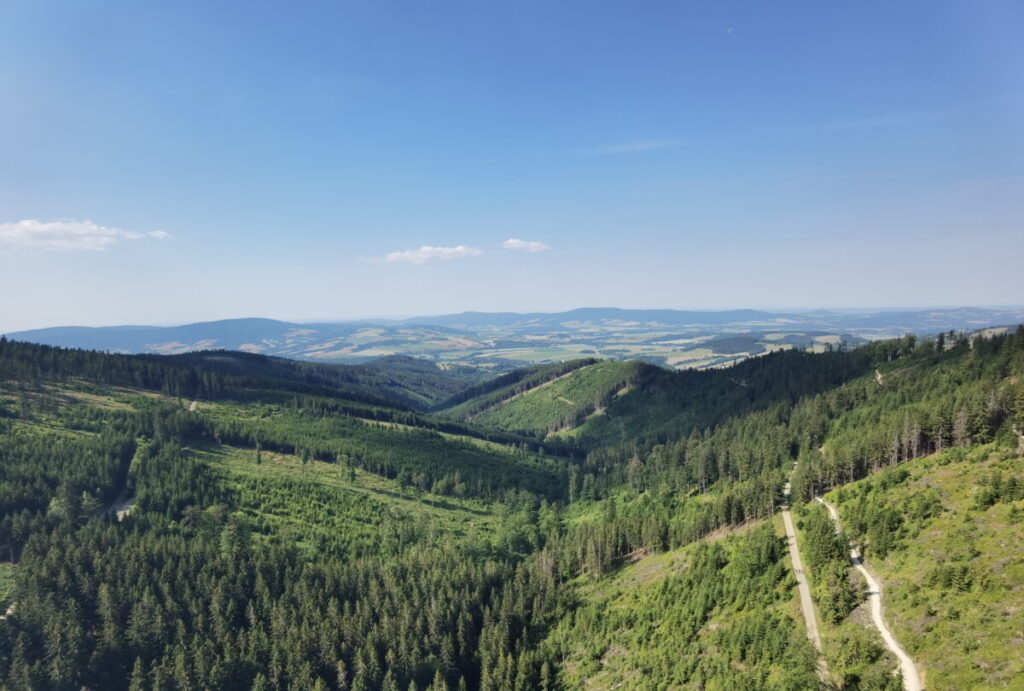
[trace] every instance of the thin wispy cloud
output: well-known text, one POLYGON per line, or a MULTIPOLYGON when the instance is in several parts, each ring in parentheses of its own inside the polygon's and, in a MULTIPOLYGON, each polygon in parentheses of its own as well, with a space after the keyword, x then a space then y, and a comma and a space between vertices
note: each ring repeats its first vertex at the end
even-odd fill
MULTIPOLYGON (((417 265, 422 265, 439 261, 449 261, 482 256, 490 252, 481 248, 467 245, 447 246, 437 246, 425 245, 418 248, 392 252, 382 257, 361 258, 361 261, 368 263, 401 263, 417 265)), ((544 242, 523 240, 519 238, 510 238, 500 244, 501 250, 517 252, 536 253, 548 251, 552 248, 544 242)))
POLYGON ((364 260, 373 263, 406 263, 421 265, 436 261, 446 261, 481 256, 485 253, 482 249, 466 245, 450 246, 434 246, 424 245, 419 248, 392 252, 381 258, 372 258, 364 260))
POLYGON ((64 252, 71 251, 100 251, 127 240, 154 239, 169 239, 171 235, 163 231, 137 232, 103 226, 90 221, 63 220, 46 222, 32 219, 28 219, 15 222, 0 223, 0 250, 17 250, 30 251, 35 250, 64 252))
POLYGON ((512 250, 530 252, 530 253, 543 252, 551 249, 549 245, 538 241, 526 241, 516 238, 511 238, 502 243, 502 248, 512 250))

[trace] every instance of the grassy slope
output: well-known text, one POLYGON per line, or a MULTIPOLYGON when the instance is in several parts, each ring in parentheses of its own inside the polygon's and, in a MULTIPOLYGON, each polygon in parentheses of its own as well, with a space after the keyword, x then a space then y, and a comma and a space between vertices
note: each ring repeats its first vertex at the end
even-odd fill
POLYGON ((829 498, 837 502, 842 517, 848 517, 859 495, 870 491, 873 500, 883 502, 905 516, 894 546, 884 559, 872 554, 868 541, 868 563, 883 581, 883 602, 891 629, 923 669, 929 690, 999 687, 1024 683, 1024 541, 1023 500, 999 503, 984 509, 976 507, 975 498, 985 477, 997 469, 1024 480, 1024 459, 1013 453, 982 445, 958 460, 961 453, 955 450, 902 464, 909 475, 895 486, 884 488, 879 476, 866 479, 830 493, 829 498), (914 503, 936 492, 942 505, 936 516, 914 519, 914 503), (939 568, 964 568, 964 578, 949 586, 941 585, 939 568))
MULTIPOLYGON (((722 531, 681 549, 645 556, 603 579, 579 578, 575 584, 580 606, 556 626, 546 642, 564 655, 561 674, 567 688, 605 689, 620 688, 643 689, 680 688, 728 689, 735 688, 815 688, 814 660, 798 611, 792 603, 796 588, 781 546, 776 566, 757 575, 759 591, 738 593, 714 585, 697 592, 708 584, 730 581, 730 572, 741 567, 736 557, 741 548, 749 545, 749 531, 757 524, 749 524, 735 531, 722 531), (713 579, 690 571, 698 551, 716 543, 722 544, 729 563, 713 579), (753 622, 760 617, 774 630, 775 662, 767 661, 764 650, 753 652, 759 643, 771 648, 766 631, 753 622), (742 655, 729 648, 739 631, 747 631, 751 646, 742 655), (693 638, 683 633, 695 612, 700 623, 693 638)), ((781 536, 781 524, 770 528, 781 536)))
POLYGON ((305 462, 293 455, 262 451, 257 462, 255 451, 222 445, 209 445, 191 450, 224 476, 229 487, 236 491, 240 514, 246 517, 259 533, 282 534, 292 539, 301 547, 317 552, 329 543, 340 544, 348 555, 387 553, 416 537, 424 538, 441 534, 480 543, 490 537, 493 518, 490 505, 486 502, 438 496, 402 487, 398 482, 337 464, 314 461, 305 462))
POLYGON ((255 423, 272 437, 307 436, 339 458, 350 454, 382 460, 400 458, 408 460, 420 468, 447 469, 454 473, 461 472, 472 485, 471 477, 485 473, 515 472, 522 486, 540 491, 556 481, 555 465, 514 447, 463 435, 450 434, 399 424, 380 423, 369 420, 341 415, 320 416, 290 409, 287 405, 267 405, 233 402, 199 403, 200 412, 226 422, 239 421, 250 424, 255 423))
POLYGON ((551 381, 488 409, 473 418, 476 423, 512 430, 525 430, 545 432, 571 426, 580 419, 589 415, 600 409, 605 402, 627 386, 637 372, 637 362, 604 361, 579 369, 567 376, 551 381))
POLYGON ((598 362, 593 359, 580 359, 558 363, 523 367, 491 380, 473 386, 451 397, 437 406, 436 410, 443 412, 446 417, 459 420, 468 420, 490 408, 576 370, 587 367, 598 362))

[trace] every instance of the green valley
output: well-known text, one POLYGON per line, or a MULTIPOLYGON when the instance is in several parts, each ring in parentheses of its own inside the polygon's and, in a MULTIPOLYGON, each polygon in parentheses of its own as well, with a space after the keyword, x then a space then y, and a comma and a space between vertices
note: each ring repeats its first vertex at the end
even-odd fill
POLYGON ((517 689, 635 688, 896 689, 896 665, 871 623, 857 571, 850 566, 844 541, 858 543, 884 587, 884 616, 931 688, 999 688, 1024 680, 1019 658, 1024 566, 1017 552, 1024 498, 1019 431, 1024 427, 1024 329, 1012 334, 955 334, 938 340, 906 338, 817 353, 781 351, 719 370, 672 372, 645 363, 590 360, 534 366, 482 381, 391 358, 363 371, 226 352, 131 357, 0 341, 0 598, 9 612, 0 623, 0 675, 6 688, 124 688, 517 689), (783 485, 791 478, 799 538, 824 643, 821 661, 808 641, 779 514, 783 485), (815 497, 822 493, 841 513, 841 536, 815 497))

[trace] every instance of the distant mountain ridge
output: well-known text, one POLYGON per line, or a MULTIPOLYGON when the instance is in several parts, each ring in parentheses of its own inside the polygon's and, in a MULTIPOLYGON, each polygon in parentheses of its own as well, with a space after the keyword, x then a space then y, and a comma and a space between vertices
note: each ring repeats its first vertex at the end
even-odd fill
MULTIPOLYGON (((246 344, 257 345, 266 340, 280 340, 285 348, 289 341, 299 341, 304 332, 314 331, 342 335, 358 330, 359 324, 300 324, 260 318, 242 318, 195 323, 177 326, 138 326, 132 325, 101 327, 66 326, 25 331, 6 334, 8 338, 51 345, 123 352, 156 352, 165 354, 210 348, 222 348, 234 350, 246 350, 246 344), (176 342, 181 348, 173 347, 176 342)), ((253 352, 263 352, 252 348, 253 352)))
POLYGON ((466 365, 504 372, 529 363, 558 362, 582 358, 641 359, 668 367, 685 368, 713 367, 785 347, 822 348, 841 342, 852 344, 910 333, 924 335, 951 330, 972 330, 1024 322, 1024 308, 963 308, 894 311, 855 311, 773 312, 749 309, 709 311, 588 307, 553 313, 473 312, 396 320, 363 320, 347 322, 298 323, 262 318, 229 319, 172 326, 127 325, 103 327, 66 326, 6 333, 10 339, 50 345, 123 353, 179 354, 210 349, 232 350, 321 362, 364 363, 380 357, 398 355, 425 358, 450 366, 466 365))
POLYGON ((541 325, 552 326, 575 322, 633 322, 672 325, 718 325, 784 318, 793 316, 747 309, 719 311, 688 311, 668 309, 577 308, 569 311, 551 313, 477 312, 472 311, 455 314, 407 319, 405 323, 475 327, 525 325, 541 325))

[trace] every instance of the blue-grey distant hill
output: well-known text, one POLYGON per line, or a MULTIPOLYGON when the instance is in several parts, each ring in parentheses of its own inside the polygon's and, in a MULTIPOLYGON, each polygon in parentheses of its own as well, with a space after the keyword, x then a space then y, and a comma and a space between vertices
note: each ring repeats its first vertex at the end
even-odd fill
POLYGON ((751 310, 704 311, 584 308, 552 313, 473 312, 398 320, 366 320, 357 322, 297 323, 261 318, 230 319, 173 326, 60 327, 8 333, 7 338, 44 344, 125 353, 179 354, 203 350, 222 349, 324 362, 363 363, 386 356, 411 356, 431 359, 446 366, 468 365, 494 371, 505 371, 532 362, 552 362, 584 357, 639 359, 675 367, 712 367, 782 347, 815 348, 841 342, 851 344, 908 333, 929 334, 951 330, 971 330, 1024 322, 1024 309, 990 309, 968 308, 922 310, 778 312, 751 310), (709 351, 700 356, 680 357, 679 352, 709 351))
POLYGON ((546 326, 550 327, 583 322, 609 323, 616 322, 635 322, 643 324, 682 325, 694 326, 709 325, 741 324, 774 320, 794 316, 751 310, 705 311, 690 311, 663 309, 579 308, 572 310, 554 313, 473 312, 409 319, 406 323, 478 328, 521 326, 527 327, 546 326))
POLYGON ((220 348, 243 351, 247 345, 258 346, 248 349, 256 353, 265 350, 278 351, 290 341, 304 340, 303 335, 311 336, 310 331, 314 332, 318 339, 347 336, 360 328, 359 324, 314 324, 302 325, 269 319, 245 318, 196 323, 178 326, 135 326, 85 327, 75 326, 40 329, 7 334, 8 338, 50 345, 129 353, 148 352, 174 353, 190 350, 220 348))

